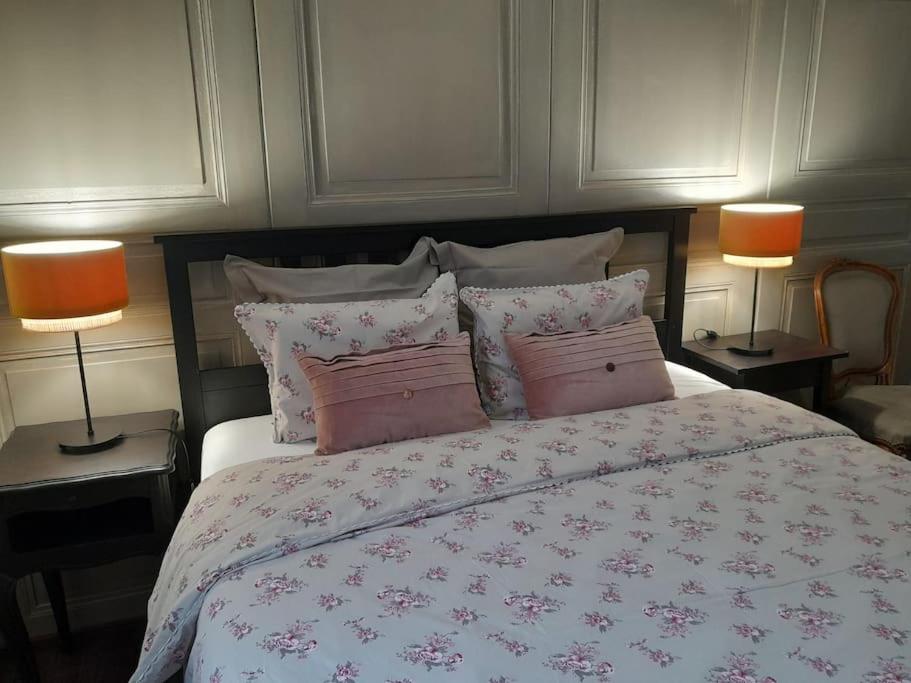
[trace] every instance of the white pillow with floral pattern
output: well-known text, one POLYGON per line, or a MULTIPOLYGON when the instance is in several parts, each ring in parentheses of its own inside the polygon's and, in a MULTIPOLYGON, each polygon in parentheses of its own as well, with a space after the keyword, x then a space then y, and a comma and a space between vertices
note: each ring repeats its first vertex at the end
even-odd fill
POLYGON ((451 272, 437 278, 420 298, 310 304, 249 303, 238 305, 234 310, 235 317, 250 339, 267 370, 273 418, 275 442, 294 442, 315 437, 315 415, 309 383, 300 369, 298 359, 305 355, 328 359, 343 354, 357 353, 406 344, 424 343, 452 339, 458 334, 456 280, 451 272))
POLYGON ((526 405, 519 374, 506 346, 504 334, 535 332, 550 334, 596 328, 638 318, 642 315, 644 297, 650 274, 644 270, 637 270, 608 280, 581 284, 497 289, 466 287, 460 290, 460 297, 474 316, 473 342, 476 368, 483 407, 488 416, 495 419, 527 419, 526 405))

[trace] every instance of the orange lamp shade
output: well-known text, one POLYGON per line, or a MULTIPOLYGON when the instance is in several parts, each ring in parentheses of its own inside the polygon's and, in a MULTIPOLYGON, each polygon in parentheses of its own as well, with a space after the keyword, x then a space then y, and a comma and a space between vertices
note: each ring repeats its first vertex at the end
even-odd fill
POLYGON ((32 243, 6 247, 0 252, 10 312, 13 316, 21 318, 24 328, 39 331, 75 331, 97 327, 120 320, 122 309, 129 304, 123 243, 106 240, 71 240, 32 243))
POLYGON ((798 254, 801 242, 803 218, 803 207, 798 205, 780 204, 729 204, 721 207, 719 232, 719 249, 728 263, 753 267, 782 267, 791 265, 794 256, 798 254))

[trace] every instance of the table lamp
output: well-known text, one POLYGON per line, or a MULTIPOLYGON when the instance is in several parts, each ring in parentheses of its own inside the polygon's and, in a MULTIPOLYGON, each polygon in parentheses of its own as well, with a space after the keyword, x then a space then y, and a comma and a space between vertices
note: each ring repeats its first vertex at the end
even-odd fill
POLYGON ((6 247, 0 252, 10 314, 21 319, 23 329, 39 332, 74 332, 86 419, 85 429, 59 434, 59 447, 65 453, 91 453, 110 448, 122 439, 122 434, 116 427, 94 430, 88 397, 79 331, 96 328, 119 321, 128 302, 128 293, 123 244, 117 241, 99 240, 69 240, 31 243, 6 247))
POLYGON ((803 207, 798 205, 780 204, 724 204, 720 211, 719 249, 722 253, 724 262, 738 266, 751 267, 755 269, 749 346, 745 347, 728 347, 731 352, 751 356, 763 356, 772 354, 774 349, 770 347, 760 348, 754 344, 759 273, 760 268, 778 268, 790 266, 800 247, 803 221, 803 207))

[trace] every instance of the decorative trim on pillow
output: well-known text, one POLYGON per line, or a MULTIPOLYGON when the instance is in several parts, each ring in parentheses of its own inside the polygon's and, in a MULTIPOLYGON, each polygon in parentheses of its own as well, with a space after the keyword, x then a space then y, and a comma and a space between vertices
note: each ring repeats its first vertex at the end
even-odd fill
POLYGON ((581 284, 499 289, 463 288, 459 296, 475 317, 473 336, 475 361, 482 404, 486 413, 493 419, 525 419, 527 415, 522 385, 514 362, 506 345, 504 334, 535 332, 549 334, 598 328, 638 318, 642 315, 644 297, 650 274, 644 270, 637 270, 614 278, 581 284))
POLYGON ((308 356, 300 359, 300 367, 310 383, 316 415, 317 454, 331 454, 378 444, 449 433, 468 431, 489 427, 490 423, 479 403, 469 349, 471 340, 466 332, 450 341, 372 351, 366 354, 347 355, 325 360, 308 356))
POLYGON ((348 353, 360 353, 386 347, 450 340, 458 334, 456 311, 457 299, 454 276, 448 273, 440 276, 420 298, 313 304, 241 304, 234 309, 235 317, 249 337, 267 370, 276 442, 294 442, 316 437, 315 418, 310 387, 298 363, 303 356, 329 358, 348 353))
MULTIPOLYGON (((617 227, 605 232, 577 236, 527 241, 486 248, 470 246, 450 241, 442 242, 430 241, 430 260, 438 265, 441 272, 454 272, 458 287, 502 288, 558 285, 564 283, 582 283, 606 279, 608 263, 620 248, 624 238, 624 228, 617 227)), ((459 305, 460 329, 472 331, 472 315, 464 305, 459 305)))
POLYGON ((546 335, 537 333, 505 334, 505 340, 519 372, 529 417, 536 419, 592 412, 672 399, 675 393, 651 319, 645 315, 635 320, 599 329, 546 335))

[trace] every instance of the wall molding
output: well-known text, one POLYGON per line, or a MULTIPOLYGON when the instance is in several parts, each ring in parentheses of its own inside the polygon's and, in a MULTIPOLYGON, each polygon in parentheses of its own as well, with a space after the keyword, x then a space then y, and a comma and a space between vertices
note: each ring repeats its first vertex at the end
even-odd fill
POLYGON ((221 113, 214 53, 214 42, 211 0, 185 0, 185 10, 189 57, 193 75, 196 105, 196 122, 203 179, 201 184, 153 185, 17 189, 9 190, 0 189, 0 220, 8 217, 132 210, 150 211, 215 208, 228 206, 228 192, 225 168, 221 113))
MULTIPOLYGON (((787 2, 786 22, 778 90, 774 152, 769 171, 769 197, 778 200, 826 201, 835 198, 842 202, 911 196, 911 159, 875 159, 876 151, 883 143, 878 129, 867 122, 862 131, 851 132, 850 123, 864 126, 864 119, 842 123, 841 128, 854 137, 845 154, 832 153, 828 160, 811 156, 811 143, 818 134, 817 130, 824 116, 829 123, 838 115, 839 102, 826 102, 824 109, 819 102, 820 75, 828 68, 824 62, 834 58, 823 50, 827 13, 835 11, 833 0, 815 0, 811 2, 787 2), (872 158, 862 159, 865 144, 872 158)), ((894 41, 877 40, 879 32, 857 20, 853 31, 867 31, 865 44, 872 50, 884 50, 878 63, 882 64, 890 49, 897 49, 894 41)), ((839 11, 867 11, 878 6, 885 8, 906 8, 907 3, 884 0, 871 0, 863 3, 841 3, 839 11)), ((844 74, 844 63, 829 67, 838 75, 840 87, 849 94, 853 83, 867 80, 867 75, 860 71, 844 74)), ((849 98, 848 104, 858 110, 865 105, 849 98)), ((876 66, 879 77, 887 79, 892 75, 876 66)), ((896 64, 895 78, 902 78, 901 64, 896 64)))
POLYGON ((877 244, 903 246, 911 243, 911 199, 898 197, 867 201, 807 203, 802 250, 819 248, 877 244))
POLYGON ((490 176, 439 177, 428 179, 406 178, 371 180, 338 181, 333 179, 326 128, 328 114, 324 100, 324 82, 320 44, 319 0, 300 0, 295 6, 302 95, 301 103, 304 126, 304 162, 307 173, 309 206, 357 203, 364 204, 408 201, 431 201, 451 198, 514 195, 518 193, 518 151, 519 129, 518 102, 519 62, 519 0, 499 0, 501 54, 497 66, 501 82, 498 151, 500 173, 490 176))
POLYGON ((794 299, 796 291, 804 291, 808 289, 812 290, 814 277, 810 275, 799 274, 801 275, 789 275, 785 276, 780 308, 779 329, 786 332, 791 332, 793 318, 794 316, 794 299))
POLYGON ((609 57, 597 53, 617 37, 596 35, 608 21, 597 14, 611 8, 604 0, 582 0, 570 3, 554 3, 554 39, 551 156, 551 210, 561 212, 689 204, 704 205, 716 202, 762 200, 768 188, 786 11, 785 3, 762 0, 691 4, 675 2, 674 11, 681 14, 679 23, 660 18, 667 5, 657 1, 618 4, 617 26, 611 24, 605 29, 648 47, 632 55, 620 54, 608 77, 597 72, 609 57), (664 45, 683 61, 672 82, 666 77, 660 90, 635 83, 644 70, 674 68, 652 54, 664 45), (707 43, 700 52, 698 41, 690 54, 678 24, 689 21, 703 26, 719 12, 724 12, 699 36, 711 41, 723 29, 724 41, 707 43), (664 146, 646 139, 640 152, 635 145, 616 147, 618 139, 627 142, 631 131, 646 138, 645 126, 637 124, 637 105, 654 129, 668 132, 660 138, 664 146), (598 88, 611 90, 617 111, 599 113, 598 88), (711 81, 701 72, 708 63, 726 65, 711 81), (702 121, 712 114, 712 128, 722 131, 713 137, 702 121), (596 141, 612 134, 613 146, 596 141))
POLYGON ((820 177, 835 175, 904 174, 911 172, 911 159, 898 159, 890 163, 871 163, 861 158, 823 159, 810 159, 810 150, 816 106, 816 99, 826 13, 828 6, 828 0, 815 0, 812 33, 810 41, 810 57, 801 117, 801 127, 799 141, 799 153, 795 176, 809 175, 820 177))
POLYGON ((683 341, 689 341, 696 328, 707 327, 714 329, 722 335, 729 334, 731 326, 734 282, 721 282, 687 287, 685 297, 685 320, 683 332, 683 341), (714 313, 720 317, 720 325, 692 321, 692 317, 696 311, 698 305, 707 304, 712 306, 714 313), (688 305, 689 316, 686 315, 688 305))
MULTIPOLYGON (((409 54, 424 50, 425 61, 456 65, 468 49, 471 63, 493 68, 482 83, 457 80, 467 93, 479 93, 477 103, 467 96, 454 100, 447 92, 436 93, 406 79, 395 82, 397 107, 386 107, 381 111, 383 129, 407 146, 425 137, 428 144, 384 161, 382 137, 358 158, 357 138, 346 145, 339 129, 325 126, 338 118, 331 109, 351 102, 349 94, 336 89, 349 62, 367 77, 372 74, 360 34, 364 27, 327 22, 334 5, 316 0, 253 0, 256 28, 262 114, 273 227, 455 219, 547 213, 548 201, 552 23, 553 0, 499 0, 485 4, 459 5, 455 19, 470 38, 440 44, 439 52, 412 42, 401 48, 409 54), (406 112, 407 123, 395 124, 398 109, 406 112), (446 156, 456 143, 458 154, 446 156), (431 118, 419 118, 425 109, 431 118), (363 159, 376 160, 370 167, 363 159)), ((348 107, 346 125, 372 130, 370 113, 348 107)), ((400 29, 408 20, 407 5, 391 5, 400 29)), ((371 89, 358 95, 365 104, 383 95, 371 89)), ((418 69, 415 79, 427 76, 418 69)))
MULTIPOLYGON (((72 333, 40 334, 41 339, 46 338, 54 342, 31 347, 0 351, 0 363, 11 361, 50 358, 75 355, 75 349, 72 333)), ((116 334, 113 339, 100 341, 82 341, 83 353, 87 356, 94 353, 102 353, 116 350, 137 349, 173 345, 171 334, 163 335, 141 336, 116 334)), ((124 319, 115 325, 123 326, 142 318, 150 318, 157 319, 170 326, 169 310, 165 304, 160 306, 130 307, 124 310, 124 319)), ((2 318, 0 322, 0 340, 22 330, 20 320, 13 318, 2 318)), ((3 343, 2 347, 12 348, 13 344, 3 343)), ((38 338, 34 333, 21 332, 38 338)), ((116 331, 111 329, 112 337, 116 331)))
POLYGON ((646 187, 665 184, 674 185, 682 182, 704 184, 741 181, 746 157, 750 105, 753 89, 760 7, 759 0, 751 0, 747 21, 743 30, 744 58, 742 77, 734 95, 740 99, 736 164, 724 167, 663 167, 628 169, 595 169, 596 132, 594 121, 597 69, 599 0, 585 0, 582 15, 582 58, 581 99, 582 117, 579 162, 579 189, 586 190, 611 187, 646 187))

